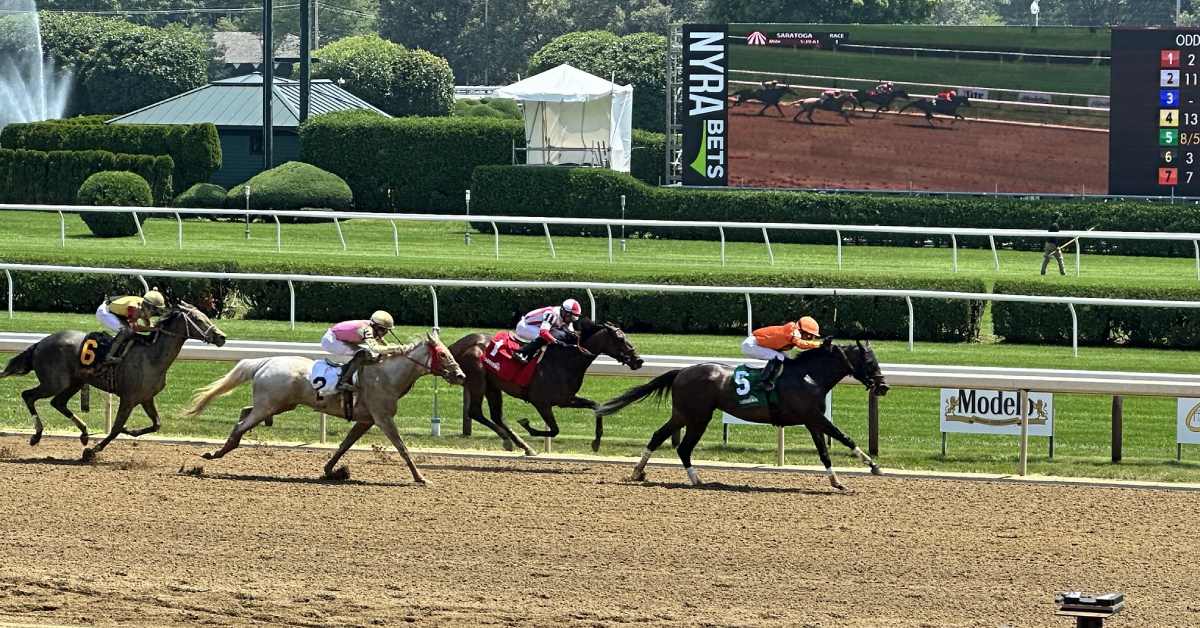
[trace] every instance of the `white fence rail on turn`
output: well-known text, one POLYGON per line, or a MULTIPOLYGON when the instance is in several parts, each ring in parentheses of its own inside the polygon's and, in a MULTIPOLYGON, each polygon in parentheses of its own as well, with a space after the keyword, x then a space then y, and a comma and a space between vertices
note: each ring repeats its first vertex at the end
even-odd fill
POLYGON ((551 254, 556 258, 556 251, 550 231, 550 225, 606 227, 609 263, 615 261, 613 227, 703 228, 716 230, 720 243, 720 259, 723 266, 726 262, 726 229, 740 229, 760 232, 771 264, 775 261, 769 231, 810 231, 832 233, 836 244, 838 268, 843 268, 843 234, 901 234, 950 237, 953 271, 958 272, 958 237, 988 238, 995 271, 1001 270, 996 238, 1057 238, 1064 241, 1079 238, 1074 248, 1076 275, 1081 271, 1081 241, 1088 240, 1192 241, 1197 279, 1200 280, 1200 233, 1180 232, 1142 232, 1067 230, 1053 232, 1037 229, 994 229, 958 227, 918 227, 894 225, 865 225, 771 222, 695 221, 603 218, 581 218, 506 216, 459 214, 407 214, 356 212, 166 208, 95 207, 23 204, 0 204, 0 211, 27 211, 56 213, 60 219, 59 241, 61 247, 66 248, 66 213, 101 212, 133 214, 142 242, 146 242, 139 215, 172 215, 177 221, 177 247, 184 247, 184 215, 197 216, 267 217, 274 219, 276 230, 276 250, 281 252, 283 245, 282 228, 279 218, 329 219, 333 221, 343 251, 349 249, 340 222, 347 219, 385 221, 391 223, 395 255, 400 255, 401 244, 397 222, 466 222, 489 223, 493 229, 495 257, 500 258, 500 234, 497 224, 541 225, 551 254))
MULTIPOLYGON (((1118 462, 1121 457, 1123 422, 1121 399, 1126 396, 1200 397, 1200 375, 1183 374, 956 366, 895 364, 885 363, 880 366, 891 387, 987 389, 992 390, 1110 395, 1114 397, 1112 429, 1112 459, 1118 462)), ((231 340, 221 348, 188 340, 179 356, 184 360, 232 361, 265 357, 298 356, 319 359, 327 355, 317 344, 240 340, 231 340)), ((659 355, 644 355, 644 367, 635 372, 605 356, 598 358, 587 372, 592 375, 653 378, 668 371, 703 363, 722 363, 731 365, 746 363, 761 365, 761 361, 735 358, 659 355)), ((40 340, 46 334, 0 332, 0 353, 15 353, 40 340)), ((868 448, 872 456, 879 455, 879 398, 868 398, 868 448)), ((1024 476, 1027 466, 1027 437, 1022 437, 1018 473, 1024 476)), ((432 422, 440 424, 441 418, 438 414, 438 390, 435 385, 432 422)), ((779 438, 776 463, 782 465, 784 456, 783 441, 779 438)), ((322 415, 321 442, 327 442, 327 422, 322 415)), ((858 382, 847 376, 840 385, 859 386, 858 382)))
POLYGON ((290 297, 289 319, 293 329, 296 321, 295 283, 335 283, 388 286, 427 287, 431 293, 433 327, 441 326, 436 288, 549 289, 574 290, 586 293, 589 301, 591 318, 597 319, 596 291, 743 295, 745 299, 747 333, 753 329, 753 295, 777 295, 855 297, 884 297, 904 299, 907 306, 908 347, 911 351, 914 345, 915 321, 912 299, 939 299, 1054 304, 1067 306, 1071 319, 1073 352, 1078 357, 1078 319, 1075 306, 1105 306, 1200 309, 1200 301, 1125 299, 922 290, 844 288, 797 288, 754 286, 673 285, 625 283, 397 278, 290 274, 213 272, 0 263, 7 282, 7 304, 10 319, 14 316, 15 282, 11 272, 50 272, 128 276, 137 277, 144 289, 150 289, 145 277, 287 282, 290 297))

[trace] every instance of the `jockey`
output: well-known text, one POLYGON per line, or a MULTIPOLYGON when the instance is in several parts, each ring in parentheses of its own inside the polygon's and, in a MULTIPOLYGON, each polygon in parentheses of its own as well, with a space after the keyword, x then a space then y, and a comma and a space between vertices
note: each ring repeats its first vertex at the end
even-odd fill
POLYGON ((576 299, 567 299, 558 307, 548 306, 533 310, 520 319, 514 331, 516 338, 524 344, 513 356, 521 362, 528 362, 543 345, 558 343, 575 344, 578 339, 572 324, 581 316, 582 308, 576 299))
POLYGON ((885 96, 891 93, 894 89, 894 84, 890 81, 885 81, 878 84, 874 90, 876 94, 885 96))
POLYGON ((948 89, 938 93, 936 96, 937 100, 949 102, 955 99, 957 95, 956 91, 952 89, 948 89))
POLYGON ((383 339, 394 326, 394 319, 387 311, 379 310, 374 312, 368 320, 348 320, 333 325, 326 331, 321 340, 321 348, 336 356, 350 358, 342 370, 336 387, 337 391, 355 391, 352 378, 365 362, 378 358, 380 354, 385 353, 390 348, 383 339))
POLYGON ((97 309, 95 314, 98 321, 105 328, 116 333, 107 357, 103 365, 120 363, 128 349, 131 340, 137 333, 155 330, 156 325, 151 322, 151 317, 160 316, 165 312, 166 304, 163 296, 158 290, 150 290, 142 296, 123 296, 105 300, 97 309))
POLYGON ((741 348, 744 355, 768 361, 763 376, 764 388, 769 391, 774 389, 776 381, 782 372, 786 356, 784 352, 792 348, 796 348, 803 351, 821 347, 819 323, 811 316, 805 316, 796 321, 781 325, 756 329, 743 341, 741 348))
POLYGON ((841 97, 841 89, 827 89, 822 92, 820 97, 821 99, 820 104, 824 105, 841 97))

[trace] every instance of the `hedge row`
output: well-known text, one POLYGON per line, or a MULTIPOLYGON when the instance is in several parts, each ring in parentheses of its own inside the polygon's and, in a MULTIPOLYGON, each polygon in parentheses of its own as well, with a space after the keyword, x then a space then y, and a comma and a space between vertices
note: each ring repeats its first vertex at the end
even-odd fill
MULTIPOLYGON (((464 190, 471 185, 473 171, 481 165, 512 165, 514 143, 518 148, 524 145, 524 129, 522 121, 472 117, 409 118, 385 118, 369 112, 351 111, 318 116, 301 127, 302 160, 342 177, 353 189, 357 209, 367 211, 463 212, 465 208, 464 190)), ((631 170, 643 180, 655 184, 660 182, 663 169, 665 145, 662 134, 634 131, 631 170)))
MULTIPOLYGON (((1075 305, 1079 328, 1079 344, 1084 345, 1122 345, 1167 348, 1200 348, 1200 310, 1183 308, 1125 307, 1075 305)), ((1068 345, 1072 342, 1070 312, 1066 305, 998 302, 992 305, 994 333, 1010 342, 1068 345)), ((1104 285, 1095 286, 1063 285, 1033 280, 1002 280, 996 282, 994 290, 1000 293, 1106 298, 1200 301, 1200 288, 1157 288, 1104 285)))
POLYGON ((74 151, 39 151, 0 149, 0 202, 74 205, 79 187, 90 175, 104 171, 128 171, 139 175, 150 183, 156 205, 165 205, 171 202, 173 187, 172 182, 173 162, 170 156, 129 155, 96 150, 74 151))
POLYGON ((169 155, 174 163, 173 181, 176 189, 185 190, 197 183, 205 182, 223 165, 219 139, 215 126, 208 123, 188 125, 113 125, 89 123, 90 116, 79 123, 48 122, 12 124, 0 130, 0 146, 10 149, 23 149, 44 151, 67 150, 100 150, 133 155, 169 155))
MULTIPOLYGON (((1055 213, 1062 213, 1062 229, 1200 232, 1200 205, 1139 202, 1106 202, 1044 201, 833 194, 783 191, 703 190, 652 187, 623 174, 603 170, 538 167, 481 166, 475 170, 472 183, 474 210, 482 214, 581 217, 620 217, 619 196, 627 195, 627 218, 694 221, 789 222, 946 227, 1009 228, 1046 229, 1055 213)), ((1085 240, 1084 252, 1132 255, 1193 256, 1192 242, 1085 240)), ((930 241, 948 246, 948 238, 893 234, 845 235, 860 243, 899 246, 926 246, 930 241)), ((771 231, 772 241, 829 244, 833 236, 826 231, 771 231)), ((713 228, 655 228, 639 230, 660 237, 691 239, 715 239, 713 228)), ((1042 240, 1034 238, 997 239, 997 245, 1026 250, 1041 250, 1042 240)), ((761 240, 758 230, 726 230, 729 240, 761 240)), ((958 244, 968 247, 988 247, 987 238, 961 238, 958 244)), ((572 228, 573 232, 603 235, 603 229, 572 228)), ((524 232, 530 228, 507 226, 509 233, 524 232)))
MULTIPOLYGON (((746 327, 744 295, 634 293, 597 291, 598 316, 639 333, 742 333, 746 327)), ((761 296, 753 296, 755 324, 780 323, 806 313, 818 317, 826 334, 892 339, 907 337, 907 310, 903 298, 761 296)), ((432 321, 432 304, 429 289, 312 283, 296 285, 297 318, 324 322, 359 317, 376 308, 388 308, 400 323, 429 325, 432 321)), ((586 295, 574 291, 542 289, 506 290, 475 288, 438 288, 441 325, 490 329, 508 326, 515 314, 572 296, 586 302, 586 295)), ((101 298, 117 289, 134 290, 135 278, 103 278, 46 273, 17 273, 15 305, 23 310, 92 312, 101 298)), ((286 321, 289 315, 289 295, 286 283, 259 281, 234 282, 214 280, 180 282, 161 280, 156 283, 197 303, 237 292, 252 305, 248 317, 286 321)), ((920 340, 959 341, 974 339, 979 334, 982 302, 918 299, 913 301, 916 319, 915 336, 920 340)), ((167 267, 187 270, 327 274, 332 271, 324 266, 265 261, 250 263, 171 264, 167 267)), ((974 291, 984 290, 981 281, 961 279, 937 280, 896 278, 888 287, 974 291)), ((877 282, 848 273, 802 276, 793 286, 880 287, 877 282)), ((495 280, 531 279, 529 274, 498 270, 413 274, 433 278, 471 278, 483 275, 495 280)), ((705 276, 666 273, 646 280, 651 283, 680 284, 703 282, 705 276)), ((721 283, 749 285, 764 283, 763 276, 729 274, 720 276, 721 283)), ((539 274, 545 280, 581 279, 577 274, 565 271, 539 274)))

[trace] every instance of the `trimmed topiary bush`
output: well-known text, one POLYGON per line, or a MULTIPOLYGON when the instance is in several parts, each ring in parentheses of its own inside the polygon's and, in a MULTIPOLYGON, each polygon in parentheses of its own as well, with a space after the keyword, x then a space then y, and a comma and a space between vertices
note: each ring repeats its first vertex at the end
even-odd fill
POLYGON ((225 207, 227 191, 219 185, 208 183, 199 183, 189 188, 174 199, 173 206, 177 207, 190 208, 221 209, 225 207))
POLYGON ((516 102, 512 100, 495 98, 482 98, 477 100, 465 99, 456 101, 453 113, 455 117, 485 117, 514 120, 522 120, 522 115, 516 102))
POLYGON ((251 190, 250 209, 294 210, 315 209, 348 210, 353 207, 353 195, 350 188, 342 178, 310 164, 299 162, 288 162, 269 170, 265 171, 253 177, 247 182, 230 189, 226 196, 226 207, 240 209, 245 208, 245 189, 248 184, 251 190))
POLYGON ((345 81, 344 88, 382 110, 394 116, 449 116, 454 108, 454 75, 446 59, 423 50, 406 48, 373 34, 348 37, 333 42, 313 53, 322 62, 313 69, 313 77, 345 81))
MULTIPOLYGON (((153 205, 153 196, 148 182, 137 174, 126 171, 104 171, 89 176, 80 187, 77 196, 78 205, 107 206, 147 207, 153 205)), ((81 213, 81 217, 95 236, 102 237, 124 237, 134 235, 139 231, 133 214, 123 213, 81 213)))

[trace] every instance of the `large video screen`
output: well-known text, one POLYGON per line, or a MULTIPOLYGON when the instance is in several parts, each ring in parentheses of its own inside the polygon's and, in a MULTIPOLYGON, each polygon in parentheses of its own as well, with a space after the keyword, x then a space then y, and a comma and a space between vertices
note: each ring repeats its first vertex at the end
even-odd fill
MULTIPOLYGON (((779 188, 1025 193, 1182 195, 1179 179, 1159 178, 1163 160, 1190 160, 1184 145, 1168 156, 1158 131, 1169 128, 1160 111, 1174 110, 1174 120, 1189 121, 1188 102, 1167 103, 1162 50, 1176 50, 1175 81, 1187 81, 1188 41, 1174 42, 1181 31, 1136 31, 1143 39, 1102 28, 735 24, 684 26, 681 119, 684 128, 682 166, 684 184, 779 188), (1110 137, 1110 96, 1136 102, 1137 132, 1120 128, 1110 137), (1113 74, 1115 41, 1118 69, 1134 62, 1137 80, 1113 74), (1110 172, 1110 139, 1123 161, 1119 171, 1110 172), (1133 160, 1140 165, 1136 172, 1126 165, 1133 160)), ((1176 125, 1175 145, 1186 136, 1176 125)))

